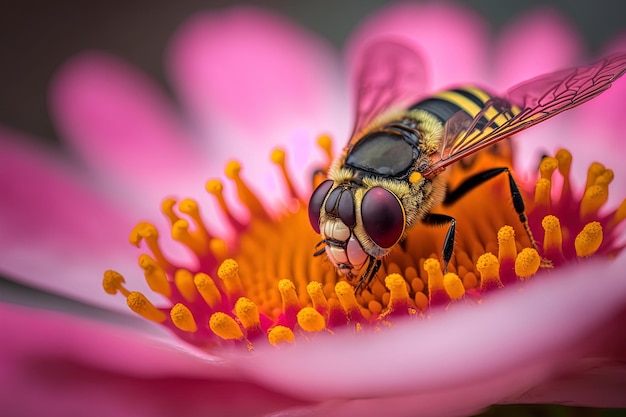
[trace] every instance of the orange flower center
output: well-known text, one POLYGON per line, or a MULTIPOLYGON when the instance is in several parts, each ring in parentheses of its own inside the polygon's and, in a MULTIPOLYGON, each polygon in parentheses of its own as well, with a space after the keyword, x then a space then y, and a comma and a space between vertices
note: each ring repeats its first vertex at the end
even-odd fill
MULTIPOLYGON (((277 149, 270 157, 282 174, 290 202, 278 216, 273 216, 241 176, 241 166, 234 161, 227 164, 226 175, 236 187, 238 198, 250 213, 250 220, 244 223, 234 215, 222 193, 223 185, 219 180, 209 180, 205 186, 236 236, 216 236, 202 218, 196 201, 165 199, 161 208, 171 225, 171 236, 196 255, 197 266, 185 269, 161 250, 157 228, 149 223, 140 223, 131 231, 130 242, 139 247, 143 243, 150 254, 139 255, 139 265, 150 288, 168 301, 165 306, 155 306, 144 294, 126 289, 124 277, 114 271, 105 271, 103 287, 108 294, 124 294, 130 309, 145 318, 167 327, 186 342, 206 348, 234 345, 250 349, 268 342, 277 346, 307 340, 320 332, 331 333, 346 328, 358 331, 382 328, 406 317, 417 319, 426 317, 433 308, 448 308, 458 302, 480 302, 485 293, 529 279, 549 279, 546 259, 555 267, 592 256, 613 257, 622 249, 616 245, 617 226, 626 216, 626 199, 618 209, 605 214, 599 210, 606 203, 613 172, 600 164, 591 164, 582 196, 573 191, 569 179, 572 156, 564 149, 542 160, 534 190, 526 189, 524 194, 530 227, 540 246, 540 254, 534 249, 511 203, 506 179, 495 179, 474 190, 450 208, 437 208, 437 212, 453 216, 457 221, 455 253, 445 274, 438 260, 445 237, 445 230, 421 225, 412 228, 405 241, 384 258, 382 267, 368 288, 356 294, 353 285, 338 274, 331 262, 312 255, 320 238, 310 227, 307 212, 307 198, 298 198, 285 165, 285 154, 277 149), (553 178, 558 170, 560 189, 554 190, 553 178)), ((511 166, 511 149, 504 144, 464 161, 450 170, 448 184, 453 187, 472 174, 494 166, 511 166)), ((332 160, 330 138, 323 137, 318 141, 328 156, 328 164, 332 160)))

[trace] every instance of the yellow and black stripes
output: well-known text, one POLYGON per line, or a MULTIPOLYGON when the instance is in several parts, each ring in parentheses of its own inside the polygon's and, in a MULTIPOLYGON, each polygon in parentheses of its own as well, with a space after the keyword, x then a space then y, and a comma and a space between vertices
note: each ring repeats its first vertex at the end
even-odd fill
POLYGON ((494 99, 494 97, 485 91, 477 87, 471 86, 465 87, 442 91, 412 106, 410 110, 423 110, 432 114, 436 117, 444 124, 453 116, 460 111, 466 113, 472 121, 483 111, 482 117, 477 121, 475 128, 480 130, 487 129, 493 130, 499 127, 520 112, 516 106, 503 106, 506 108, 499 108, 499 104, 507 103, 501 99, 494 99))

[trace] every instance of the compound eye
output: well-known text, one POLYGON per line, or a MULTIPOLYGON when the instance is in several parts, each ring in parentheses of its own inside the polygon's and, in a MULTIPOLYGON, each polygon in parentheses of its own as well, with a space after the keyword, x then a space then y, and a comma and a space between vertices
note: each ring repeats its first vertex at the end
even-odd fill
POLYGON ((379 246, 383 248, 390 248, 400 239, 404 231, 405 225, 405 212, 399 200, 393 193, 382 187, 374 187, 366 192, 362 200, 361 209, 361 214, 364 228, 369 237, 379 246))
POLYGON ((323 203, 329 191, 333 184, 333 180, 326 180, 319 185, 315 190, 312 195, 309 202, 308 208, 308 212, 310 223, 313 228, 319 235, 320 229, 319 225, 321 209, 323 203))

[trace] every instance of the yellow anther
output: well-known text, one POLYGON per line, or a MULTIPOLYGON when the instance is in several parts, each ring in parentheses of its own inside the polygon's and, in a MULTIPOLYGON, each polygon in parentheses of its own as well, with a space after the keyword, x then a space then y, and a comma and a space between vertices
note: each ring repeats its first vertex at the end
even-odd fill
POLYGON ((598 222, 591 222, 584 226, 583 230, 575 237, 575 247, 577 256, 582 257, 589 256, 595 253, 599 248, 603 239, 603 233, 601 224, 598 222))
POLYGON ((278 284, 278 288, 282 299, 283 307, 283 311, 286 312, 291 309, 295 308, 299 309, 299 304, 298 297, 296 292, 294 283, 290 280, 286 279, 281 279, 278 284))
POLYGON ((552 184, 551 181, 545 178, 540 178, 537 182, 535 188, 534 202, 537 207, 541 207, 548 208, 551 206, 551 188, 552 184))
POLYGON ((236 161, 231 161, 229 162, 228 162, 225 168, 225 172, 226 176, 230 179, 235 179, 239 174, 241 170, 241 165, 236 161))
POLYGON ((580 206, 580 215, 582 219, 584 219, 591 215, 595 214, 606 202, 608 199, 608 187, 599 185, 593 185, 586 189, 580 206))
POLYGON ((179 203, 179 208, 180 212, 189 216, 193 220, 196 227, 196 232, 199 236, 200 239, 209 239, 209 234, 205 226, 196 201, 190 198, 186 198, 179 203))
POLYGON ((613 181, 614 177, 614 173, 612 169, 606 169, 606 170, 596 177, 594 184, 597 185, 607 186, 613 181))
POLYGON ((216 179, 213 179, 206 182, 205 187, 206 191, 213 195, 221 195, 223 190, 223 187, 222 182, 216 179))
POLYGON ((360 307, 358 303, 354 294, 354 289, 348 282, 344 281, 339 281, 335 286, 335 292, 340 303, 345 312, 349 314, 354 312, 359 311, 360 307))
POLYGON ((506 260, 514 260, 517 254, 517 251, 515 239, 515 233, 513 227, 507 225, 500 228, 497 235, 499 252, 498 255, 499 262, 501 263, 506 260))
POLYGON ((166 315, 160 310, 155 307, 142 293, 138 292, 130 292, 127 298, 127 304, 131 310, 144 318, 158 323, 163 323, 166 319, 166 315))
POLYGON ((235 320, 230 316, 222 312, 216 312, 209 318, 209 326, 212 332, 223 339, 228 340, 240 340, 244 337, 241 329, 235 320))
POLYGON ((274 149, 271 153, 271 161, 278 166, 281 172, 283 179, 292 198, 297 198, 295 188, 287 171, 285 160, 286 160, 285 153, 282 149, 274 149))
POLYGON ((174 282, 177 288, 180 292, 184 299, 190 302, 195 301, 197 295, 196 288, 194 282, 193 274, 189 271, 185 269, 180 269, 175 272, 174 277, 174 282))
POLYGON ((419 292, 415 294, 414 299, 416 307, 421 311, 423 311, 427 308, 429 304, 429 300, 427 296, 423 292, 419 292))
POLYGON ((239 275, 239 267, 236 261, 232 259, 225 259, 219 267, 217 273, 219 278, 223 280, 224 286, 228 295, 232 297, 237 297, 243 293, 243 287, 239 275))
POLYGON ((392 308, 397 305, 400 304, 406 305, 409 298, 409 292, 408 294, 407 284, 402 275, 395 273, 388 275, 385 279, 385 285, 390 292, 390 297, 389 304, 392 308))
POLYGON ((423 291, 425 287, 424 282, 421 278, 417 277, 412 279, 410 284, 411 288, 414 293, 421 292, 423 291))
POLYGON ((418 172, 414 172, 410 175, 409 179, 409 182, 413 184, 414 184, 422 180, 423 176, 418 172))
POLYGON ((163 214, 167 217, 170 222, 170 224, 174 224, 175 222, 179 220, 179 216, 174 212, 174 207, 177 201, 173 198, 165 198, 161 205, 161 210, 163 214))
POLYGON ((313 281, 308 283, 306 289, 308 294, 311 299, 314 308, 322 313, 326 313, 328 310, 328 302, 324 294, 322 284, 318 282, 313 281))
POLYGON ((500 280, 499 271, 499 262, 497 257, 491 253, 487 252, 479 257, 476 264, 476 268, 481 276, 481 288, 483 289, 503 286, 500 280))
POLYGON ((276 148, 278 149, 275 149, 271 152, 270 157, 272 162, 279 165, 284 164, 285 160, 285 153, 282 149, 276 148))
POLYGON ((318 332, 324 330, 326 327, 326 323, 324 317, 314 308, 310 307, 306 307, 297 312, 297 321, 300 327, 304 330, 308 332, 318 332))
POLYGON ((536 250, 532 248, 524 248, 518 255, 515 261, 515 269, 516 275, 523 279, 528 278, 536 273, 540 266, 541 258, 536 250))
POLYGON ((562 254, 562 233, 559 220, 558 218, 552 215, 549 215, 544 217, 542 221, 542 226, 544 229, 543 250, 547 253, 553 252, 558 254, 562 254))
POLYGON ((317 140, 317 143, 320 148, 324 151, 327 157, 329 162, 333 160, 334 159, 332 153, 332 138, 328 135, 320 135, 317 140))
POLYGON ((138 260, 139 266, 144 270, 144 274, 146 281, 151 289, 153 291, 163 295, 166 297, 170 297, 171 293, 171 287, 166 274, 162 267, 153 259, 148 254, 141 254, 138 260))
POLYGON ((274 327, 269 331, 268 335, 268 339, 270 343, 274 346, 279 346, 284 344, 289 343, 289 344, 294 342, 295 338, 293 331, 287 327, 278 325, 274 327))
POLYGON ((564 149, 559 149, 555 155, 555 157, 558 161, 559 164, 558 167, 559 172, 563 178, 562 195, 566 195, 570 193, 571 186, 570 183, 570 173, 572 160, 572 156, 570 152, 564 149))
POLYGON ((194 277, 194 283, 198 291, 204 300, 211 308, 215 309, 220 305, 222 301, 222 297, 220 292, 215 283, 211 277, 204 273, 197 273, 194 277))
POLYGON ((423 266, 428 276, 428 292, 432 295, 434 291, 440 290, 444 290, 443 277, 443 273, 439 261, 433 258, 425 259, 423 266))
POLYGON ((587 177, 585 188, 586 189, 590 187, 595 184, 596 178, 602 174, 605 170, 605 166, 597 162, 593 162, 588 168, 587 177))
POLYGON ((158 239, 159 235, 155 226, 147 222, 139 222, 132 230, 130 236, 130 243, 138 247, 139 247, 142 240, 145 241, 148 247, 153 254, 156 261, 164 268, 171 268, 171 264, 166 260, 158 244, 158 239))
POLYGON ((104 272, 103 282, 102 283, 104 291, 108 294, 115 295, 119 290, 124 296, 128 297, 130 293, 123 285, 126 282, 123 276, 117 272, 112 270, 108 270, 104 272))
POLYGON ((540 164, 539 169, 541 177, 546 179, 551 180, 553 173, 557 169, 559 164, 557 159, 552 157, 546 157, 542 159, 540 164))
POLYGON ((235 161, 231 161, 226 165, 225 172, 226 176, 234 182, 236 186, 239 200, 249 209, 251 216, 262 219, 268 219, 269 217, 262 203, 258 199, 257 197, 243 180, 240 175, 241 169, 241 165, 235 161))
POLYGON ((478 283, 478 279, 476 275, 472 272, 469 272, 464 275, 462 279, 464 287, 467 289, 477 288, 479 284, 478 283))
POLYGON ((172 226, 171 234, 173 239, 185 245, 198 256, 201 257, 205 255, 207 250, 207 243, 206 236, 201 233, 203 232, 191 232, 189 229, 189 222, 184 219, 178 219, 172 226))
POLYGON ((228 249, 225 240, 218 238, 211 238, 209 242, 209 248, 211 252, 215 257, 216 259, 221 261, 225 259, 228 255, 228 249))
POLYGON ((445 290, 451 300, 458 300, 462 298, 465 294, 465 288, 462 281, 457 274, 453 273, 446 273, 443 278, 443 282, 445 290))
POLYGON ((180 303, 175 304, 170 311, 170 316, 175 326, 179 329, 183 331, 193 333, 198 330, 197 325, 193 316, 192 312, 184 305, 180 303))
POLYGON ((257 328, 260 324, 260 315, 258 307, 254 302, 249 299, 244 297, 240 297, 235 304, 235 313, 237 317, 245 329, 250 329, 257 328))

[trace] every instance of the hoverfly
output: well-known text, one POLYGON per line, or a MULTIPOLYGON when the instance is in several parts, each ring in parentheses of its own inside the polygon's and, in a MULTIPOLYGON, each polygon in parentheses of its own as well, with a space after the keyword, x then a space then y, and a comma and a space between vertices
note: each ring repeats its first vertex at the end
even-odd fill
POLYGON ((504 96, 495 96, 473 86, 444 91, 424 98, 426 72, 418 54, 409 46, 389 40, 372 43, 364 53, 357 74, 357 110, 355 126, 347 146, 331 165, 327 179, 314 190, 307 208, 312 228, 323 237, 314 256, 325 253, 340 273, 352 281, 366 267, 355 286, 355 291, 368 286, 380 267, 383 258, 406 236, 407 230, 418 222, 433 225, 449 225, 442 251, 445 270, 453 252, 456 220, 449 216, 430 212, 439 204, 451 204, 476 187, 501 173, 507 173, 514 207, 532 244, 536 248, 536 243, 528 226, 523 199, 508 168, 493 168, 472 176, 452 191, 448 191, 444 180, 439 174, 449 165, 531 126, 592 99, 610 87, 626 70, 626 53, 615 54, 588 66, 581 66, 537 77, 513 87, 504 96))

